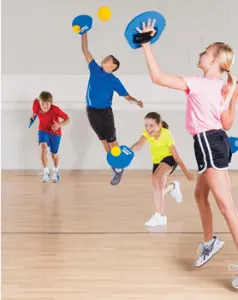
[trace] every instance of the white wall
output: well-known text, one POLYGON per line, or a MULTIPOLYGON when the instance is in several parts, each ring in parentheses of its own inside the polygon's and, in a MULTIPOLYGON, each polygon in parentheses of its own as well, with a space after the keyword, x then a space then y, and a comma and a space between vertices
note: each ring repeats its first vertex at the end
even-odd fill
MULTIPOLYGON (((146 107, 142 110, 130 105, 118 97, 114 97, 114 106, 118 139, 123 144, 131 145, 140 135, 143 129, 143 117, 149 111, 159 111, 163 117, 170 125, 180 153, 188 167, 192 169, 196 168, 193 152, 193 140, 185 131, 184 121, 186 100, 183 93, 155 86, 150 81, 145 63, 140 49, 135 51, 131 50, 124 39, 124 29, 131 18, 141 12, 153 9, 163 13, 168 23, 160 41, 154 47, 154 51, 163 68, 169 72, 187 75, 200 73, 196 69, 198 54, 206 45, 215 41, 225 41, 238 50, 238 36, 236 32, 236 13, 238 6, 238 0, 169 0, 165 1, 155 0, 151 1, 131 0, 126 2, 89 0, 84 3, 78 0, 41 0, 2 0, 2 7, 2 169, 37 169, 41 167, 39 160, 39 150, 37 144, 37 128, 35 123, 31 129, 27 129, 32 100, 43 90, 48 90, 53 93, 56 104, 68 112, 73 121, 64 131, 60 152, 61 158, 61 168, 70 169, 98 169, 107 168, 102 147, 89 126, 85 113, 85 92, 88 78, 86 65, 80 50, 80 38, 71 31, 71 21, 76 15, 84 13, 91 14, 94 18, 94 26, 89 35, 89 46, 98 61, 109 53, 115 54, 121 62, 121 67, 117 74, 132 95, 144 101, 146 107), (114 14, 111 20, 103 23, 96 18, 97 9, 102 5, 108 5, 114 14)), ((147 146, 137 157, 131 168, 150 169, 151 165, 149 150, 147 146)), ((238 118, 229 134, 238 136, 238 118)), ((238 169, 238 155, 234 155, 232 169, 238 169)), ((234 67, 234 73, 238 74, 237 62, 234 67)))

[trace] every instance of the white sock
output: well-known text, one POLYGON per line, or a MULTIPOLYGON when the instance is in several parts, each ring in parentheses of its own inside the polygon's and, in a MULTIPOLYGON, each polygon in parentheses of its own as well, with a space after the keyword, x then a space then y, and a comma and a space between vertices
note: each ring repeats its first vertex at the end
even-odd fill
POLYGON ((53 172, 58 172, 59 170, 58 166, 57 168, 53 167, 53 172))
POLYGON ((45 168, 44 169, 44 173, 49 173, 49 168, 47 167, 45 168))
POLYGON ((204 242, 204 245, 207 246, 211 246, 214 241, 214 239, 213 237, 210 241, 206 242, 204 242))

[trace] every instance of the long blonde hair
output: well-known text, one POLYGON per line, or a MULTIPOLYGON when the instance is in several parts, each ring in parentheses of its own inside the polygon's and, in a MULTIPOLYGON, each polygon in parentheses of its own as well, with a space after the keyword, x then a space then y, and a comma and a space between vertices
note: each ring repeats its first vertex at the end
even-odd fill
POLYGON ((224 93, 224 102, 230 101, 233 95, 236 82, 233 77, 231 73, 231 68, 234 62, 235 58, 235 54, 232 48, 228 45, 224 43, 220 42, 216 42, 207 47, 210 48, 210 46, 213 50, 215 60, 216 59, 220 66, 220 70, 223 74, 223 72, 227 72, 227 86, 224 93))

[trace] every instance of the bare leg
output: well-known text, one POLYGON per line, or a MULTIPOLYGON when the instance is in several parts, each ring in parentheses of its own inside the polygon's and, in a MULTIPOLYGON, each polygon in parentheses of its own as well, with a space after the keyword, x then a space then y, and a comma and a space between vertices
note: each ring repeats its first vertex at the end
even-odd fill
POLYGON ((164 197, 165 183, 168 175, 171 171, 171 167, 165 163, 161 163, 153 174, 152 177, 152 182, 154 194, 154 199, 155 203, 156 211, 162 215, 164 215, 164 197))
POLYGON ((102 140, 102 143, 107 154, 109 152, 111 148, 109 143, 105 140, 102 140))
POLYGON ((55 169, 58 168, 59 162, 59 155, 54 153, 52 153, 52 157, 53 163, 55 169))
POLYGON ((238 216, 235 205, 232 199, 230 188, 229 177, 227 170, 222 170, 208 169, 204 175, 208 184, 210 188, 222 213, 227 223, 237 248, 238 250, 238 216))
POLYGON ((212 215, 212 213, 208 197, 210 189, 206 181, 204 174, 200 174, 202 175, 198 175, 195 192, 195 197, 199 210, 203 228, 204 236, 204 242, 206 242, 210 241, 213 237, 212 215))
POLYGON ((47 143, 44 142, 40 144, 41 154, 41 161, 44 169, 47 168, 48 164, 48 147, 47 143))

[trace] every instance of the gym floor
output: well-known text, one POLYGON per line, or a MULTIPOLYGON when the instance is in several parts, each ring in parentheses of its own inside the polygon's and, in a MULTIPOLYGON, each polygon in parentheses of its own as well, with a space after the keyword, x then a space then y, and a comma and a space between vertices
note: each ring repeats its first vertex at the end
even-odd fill
MULTIPOLYGON (((184 200, 182 204, 177 204, 171 196, 166 196, 166 208, 168 219, 168 226, 149 230, 144 227, 144 222, 149 219, 154 210, 151 186, 151 173, 146 171, 127 171, 119 187, 110 186, 110 172, 61 172, 61 184, 39 184, 40 174, 35 172, 2 172, 2 296, 4 300, 84 300, 141 299, 145 300, 156 299, 202 299, 237 299, 237 292, 230 286, 235 274, 227 270, 228 264, 237 263, 237 252, 226 224, 211 196, 213 210, 215 234, 226 242, 225 247, 206 265, 198 270, 192 266, 197 256, 197 247, 203 237, 199 215, 193 195, 194 187, 178 171, 170 178, 180 180, 184 200)), ((233 197, 238 187, 238 172, 230 172, 233 197)), ((238 207, 238 197, 234 199, 238 207)))

